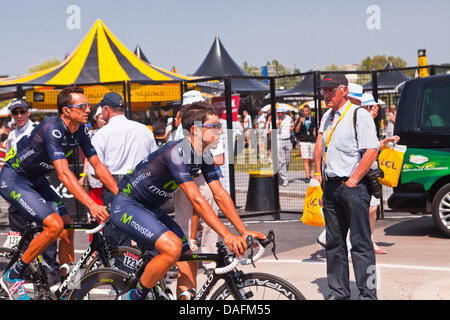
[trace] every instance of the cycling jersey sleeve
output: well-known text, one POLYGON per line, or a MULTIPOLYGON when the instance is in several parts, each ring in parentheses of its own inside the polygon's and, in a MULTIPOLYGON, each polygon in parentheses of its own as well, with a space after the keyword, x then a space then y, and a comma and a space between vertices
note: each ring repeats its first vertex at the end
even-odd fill
POLYGON ((63 134, 60 129, 49 125, 44 128, 43 133, 43 139, 48 154, 51 161, 53 161, 66 158, 64 151, 61 146, 63 138, 63 134))
POLYGON ((170 149, 171 151, 166 159, 169 164, 169 170, 173 178, 178 185, 187 182, 193 181, 190 172, 188 165, 186 163, 186 158, 184 155, 185 151, 181 144, 177 144, 174 148, 170 149))
POLYGON ((97 154, 96 150, 92 144, 86 126, 82 125, 81 125, 77 132, 77 136, 79 143, 80 146, 83 152, 88 159, 97 154))

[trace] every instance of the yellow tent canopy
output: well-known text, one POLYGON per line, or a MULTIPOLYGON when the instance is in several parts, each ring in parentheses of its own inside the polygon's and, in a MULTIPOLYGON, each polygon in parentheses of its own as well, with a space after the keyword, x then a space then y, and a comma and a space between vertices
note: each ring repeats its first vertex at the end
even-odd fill
MULTIPOLYGON (((134 81, 159 81, 188 80, 194 78, 181 75, 164 69, 143 61, 121 43, 108 29, 99 18, 75 50, 62 62, 58 65, 49 69, 33 73, 0 80, 0 86, 18 84, 35 85, 34 90, 26 90, 26 100, 35 108, 55 107, 58 90, 54 87, 47 85, 62 86, 72 84, 84 85, 90 103, 97 103, 106 92, 115 91, 123 95, 123 84, 109 84, 113 82, 134 81)), ((180 100, 181 93, 179 83, 153 85, 133 84, 130 88, 131 101, 137 106, 143 104, 149 105, 153 101, 173 101, 180 100)))

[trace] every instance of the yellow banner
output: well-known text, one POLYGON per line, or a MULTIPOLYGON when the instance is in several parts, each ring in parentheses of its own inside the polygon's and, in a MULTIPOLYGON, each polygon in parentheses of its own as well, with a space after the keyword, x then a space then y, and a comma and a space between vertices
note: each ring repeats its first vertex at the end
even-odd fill
MULTIPOLYGON (((32 108, 41 109, 57 109, 57 97, 61 90, 62 89, 55 89, 55 87, 41 87, 37 86, 32 90, 27 90, 25 93, 26 101, 31 104, 32 108)), ((91 105, 99 103, 105 94, 113 91, 119 94, 123 97, 124 85, 111 84, 113 85, 105 85, 83 86, 84 91, 86 96, 88 100, 91 105)))
POLYGON ((151 85, 146 85, 133 83, 130 87, 130 93, 132 105, 136 102, 144 102, 167 101, 176 101, 181 100, 181 93, 180 84, 177 83, 173 84, 151 85))

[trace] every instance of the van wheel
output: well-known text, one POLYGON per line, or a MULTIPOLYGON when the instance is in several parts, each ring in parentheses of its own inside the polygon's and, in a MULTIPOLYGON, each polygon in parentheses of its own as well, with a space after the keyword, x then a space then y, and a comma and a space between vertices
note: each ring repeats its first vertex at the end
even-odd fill
POLYGON ((439 229, 443 232, 446 237, 450 237, 450 182, 439 189, 435 195, 433 199, 432 206, 432 215, 435 223, 439 229))

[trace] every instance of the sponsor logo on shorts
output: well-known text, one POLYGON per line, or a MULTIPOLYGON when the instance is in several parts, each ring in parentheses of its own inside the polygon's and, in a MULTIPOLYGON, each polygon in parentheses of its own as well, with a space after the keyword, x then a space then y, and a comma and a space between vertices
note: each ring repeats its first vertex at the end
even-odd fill
POLYGON ((26 211, 33 216, 35 216, 37 215, 35 211, 22 199, 21 198, 21 193, 18 193, 14 190, 12 190, 10 194, 11 198, 12 198, 18 202, 25 210, 26 211))
POLYGON ((131 214, 129 217, 127 213, 124 213, 121 218, 120 220, 122 223, 130 225, 131 227, 146 237, 150 239, 155 235, 147 228, 139 224, 133 220, 133 216, 131 214))

